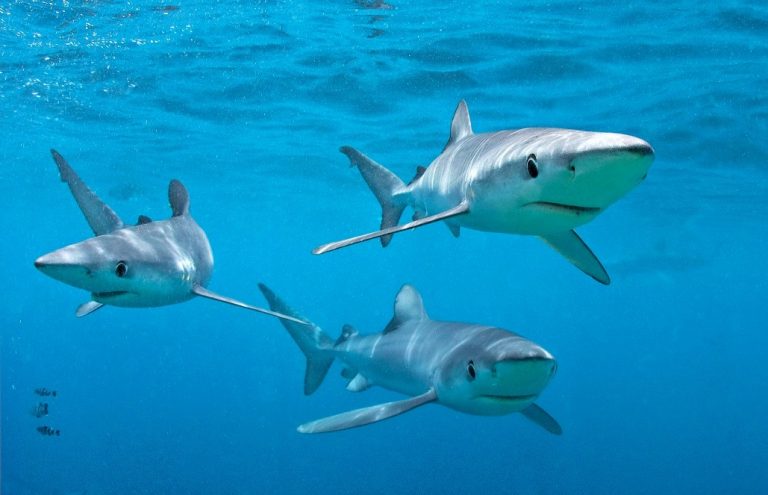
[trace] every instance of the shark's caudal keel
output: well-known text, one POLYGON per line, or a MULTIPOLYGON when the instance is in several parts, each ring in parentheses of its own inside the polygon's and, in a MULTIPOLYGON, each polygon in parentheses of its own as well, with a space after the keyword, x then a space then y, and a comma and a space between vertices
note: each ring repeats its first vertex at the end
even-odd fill
POLYGON ((598 259, 573 230, 590 221, 631 190, 645 178, 654 158, 653 148, 643 140, 629 135, 550 128, 534 128, 479 134, 473 132, 466 104, 462 101, 457 108, 451 126, 450 138, 444 150, 426 169, 419 168, 415 177, 407 184, 384 167, 351 147, 342 147, 341 151, 360 172, 382 207, 381 230, 317 247, 313 252, 321 254, 378 237, 386 247, 393 234, 443 220, 457 238, 462 227, 486 231, 539 236, 580 269, 602 283, 609 283, 610 279, 598 259), (414 208, 412 222, 397 225, 406 207, 414 208))
POLYGON ((92 299, 77 308, 76 316, 85 316, 105 305, 128 307, 152 307, 178 303, 199 296, 300 323, 297 319, 219 295, 205 288, 211 277, 213 269, 213 255, 206 235, 189 213, 189 196, 185 187, 176 179, 169 183, 168 195, 173 217, 167 220, 155 221, 141 215, 136 225, 126 226, 113 210, 89 189, 59 153, 51 150, 63 182, 67 184, 96 236, 43 255, 34 261, 35 267, 48 276, 91 293, 92 299))
MULTIPOLYGON (((343 374, 349 381, 346 389, 356 392, 378 385, 411 396, 410 398, 350 411, 301 425, 297 431, 304 433, 330 432, 362 426, 392 417, 432 402, 463 412, 478 415, 500 415, 518 412, 553 434, 562 432, 557 422, 534 402, 546 387, 556 371, 556 362, 552 355, 540 346, 514 333, 493 327, 431 320, 425 312, 421 297, 413 287, 406 285, 397 294, 393 318, 382 333, 362 336, 348 324, 335 342, 314 324, 299 325, 283 320, 284 326, 306 356, 305 394, 311 394, 319 387, 334 360, 339 359, 345 366, 343 374)), ((259 285, 273 310, 306 320, 264 285, 259 285)))

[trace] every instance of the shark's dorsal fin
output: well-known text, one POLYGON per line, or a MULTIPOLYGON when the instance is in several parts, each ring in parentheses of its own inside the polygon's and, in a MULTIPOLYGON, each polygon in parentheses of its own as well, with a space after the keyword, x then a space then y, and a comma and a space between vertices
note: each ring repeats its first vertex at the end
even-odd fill
POLYGON ((415 175, 407 185, 411 185, 421 178, 424 174, 426 171, 426 167, 422 166, 417 166, 415 175))
POLYGON ((419 320, 427 319, 428 317, 424 308, 422 297, 419 293, 413 286, 406 284, 401 288, 396 297, 395 301, 393 318, 382 333, 386 334, 395 330, 400 327, 403 323, 414 319, 419 320))
POLYGON ((80 178, 63 157, 55 150, 51 148, 51 153, 60 173, 61 180, 67 184, 93 232, 97 236, 110 233, 115 230, 122 228, 124 224, 115 212, 106 204, 92 191, 88 187, 80 178))
POLYGON ((465 101, 461 99, 455 111, 451 125, 451 130, 450 137, 445 147, 445 149, 462 139, 473 134, 470 118, 467 105, 465 101))
POLYGON ((188 214, 190 203, 188 191, 180 181, 174 179, 170 181, 168 193, 170 204, 174 217, 188 214))

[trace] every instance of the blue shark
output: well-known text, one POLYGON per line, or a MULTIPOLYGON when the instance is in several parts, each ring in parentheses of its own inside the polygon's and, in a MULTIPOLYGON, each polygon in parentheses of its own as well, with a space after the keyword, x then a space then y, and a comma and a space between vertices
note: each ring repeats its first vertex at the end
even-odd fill
POLYGON ((38 258, 33 264, 42 272, 55 279, 91 293, 91 300, 79 306, 75 314, 81 318, 106 305, 125 307, 150 307, 174 304, 199 296, 280 318, 285 318, 297 324, 303 323, 292 317, 261 308, 212 292, 206 288, 212 276, 214 262, 211 247, 204 231, 191 216, 189 194, 181 182, 172 179, 167 192, 173 215, 168 220, 154 221, 142 215, 136 225, 129 226, 85 184, 62 156, 55 149, 51 151, 62 181, 68 185, 95 236, 59 249, 38 258))
POLYGON ((303 424, 297 428, 300 433, 316 433, 336 431, 362 426, 387 419, 428 403, 436 403, 464 413, 479 415, 503 415, 518 412, 553 434, 561 434, 562 430, 557 421, 535 402, 555 374, 557 367, 555 358, 542 347, 515 333, 498 328, 476 324, 436 321, 427 316, 420 293, 411 285, 404 285, 396 296, 393 318, 381 333, 361 336, 351 325, 345 325, 339 338, 335 342, 317 326, 299 314, 261 283, 260 288, 272 309, 310 323, 301 326, 287 320, 280 320, 307 358, 304 391, 308 396, 318 389, 334 360, 338 359, 346 366, 342 375, 349 379, 347 390, 358 392, 375 385, 404 394, 410 398, 354 410, 303 424))
POLYGON ((381 230, 319 246, 312 253, 321 254, 376 238, 386 247, 394 234, 440 221, 446 224, 456 238, 463 227, 484 231, 538 236, 578 268, 603 284, 610 284, 610 278, 600 261, 573 229, 590 221, 644 180, 654 159, 654 149, 643 139, 623 134, 551 128, 529 128, 474 134, 466 102, 461 101, 454 114, 449 140, 440 155, 426 168, 419 167, 415 177, 407 184, 387 169, 352 147, 345 146, 340 149, 357 168, 382 207, 381 230), (398 225, 404 209, 409 206, 414 210, 412 222, 398 225))

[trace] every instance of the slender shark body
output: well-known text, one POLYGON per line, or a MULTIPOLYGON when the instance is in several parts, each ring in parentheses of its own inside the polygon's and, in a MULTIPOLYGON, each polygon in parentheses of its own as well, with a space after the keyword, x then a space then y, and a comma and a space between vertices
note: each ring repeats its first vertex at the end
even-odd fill
POLYGON ((91 292, 92 298, 77 309, 76 316, 85 316, 105 305, 128 307, 152 307, 178 303, 200 296, 255 311, 290 320, 298 324, 300 320, 222 296, 206 289, 213 272, 213 255, 207 236, 189 213, 189 194, 180 181, 172 180, 169 185, 168 195, 173 214, 169 220, 155 221, 141 215, 136 226, 126 226, 113 210, 92 192, 59 153, 51 150, 62 180, 66 182, 96 236, 39 257, 34 264, 39 270, 57 280, 91 292))
MULTIPOLYGON (((555 420, 534 402, 556 372, 556 362, 552 355, 540 346, 512 332, 484 325, 436 321, 427 317, 420 294, 411 286, 405 284, 396 297, 393 318, 382 333, 361 336, 349 325, 345 326, 339 339, 334 342, 315 324, 299 325, 283 319, 283 324, 307 358, 304 392, 309 395, 318 388, 335 358, 347 365, 342 375, 349 379, 347 390, 361 392, 374 384, 412 397, 406 399, 351 411, 301 425, 297 431, 304 433, 330 432, 361 426, 389 418, 430 402, 434 402, 465 413, 480 415, 501 415, 519 412, 555 435, 563 432, 555 420)), ((259 285, 272 310, 304 319, 264 285, 259 285)))
POLYGON ((438 221, 445 221, 454 236, 459 237, 461 227, 485 231, 539 236, 581 270, 605 285, 610 283, 610 278, 601 263, 573 229, 590 221, 643 180, 654 159, 653 148, 641 139, 629 135, 550 128, 533 128, 477 134, 473 132, 466 102, 461 100, 452 119, 450 139, 441 154, 426 168, 419 167, 413 180, 406 184, 384 167, 351 147, 341 147, 342 151, 359 170, 382 207, 381 230, 318 247, 313 252, 317 255, 378 237, 386 248, 393 234, 438 221), (413 222, 398 226, 402 213, 408 205, 414 209, 413 222))

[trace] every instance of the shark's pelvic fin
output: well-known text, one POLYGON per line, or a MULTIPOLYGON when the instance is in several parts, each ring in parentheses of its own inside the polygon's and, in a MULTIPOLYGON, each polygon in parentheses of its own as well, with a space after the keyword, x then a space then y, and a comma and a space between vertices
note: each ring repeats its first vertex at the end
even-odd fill
POLYGON ((168 191, 169 201, 174 217, 188 214, 189 212, 190 203, 188 191, 180 181, 174 179, 170 181, 168 191))
POLYGON ((423 299, 419 293, 413 286, 406 284, 401 288, 396 297, 394 307, 394 313, 393 317, 382 333, 386 334, 395 330, 404 323, 411 320, 421 320, 428 319, 423 303, 423 299))
POLYGON ((394 416, 398 415, 435 400, 438 394, 431 388, 427 393, 407 399, 354 410, 303 424, 296 429, 301 433, 322 433, 342 430, 362 426, 387 419, 394 416))
POLYGON ((542 237, 548 244, 578 268, 599 282, 606 285, 610 284, 610 277, 600 261, 582 239, 577 235, 575 231, 571 230, 562 233, 552 234, 542 237))
POLYGON ((60 173, 61 180, 67 184, 93 232, 97 236, 109 233, 124 226, 123 222, 113 210, 106 204, 92 191, 88 187, 79 177, 76 173, 69 165, 62 155, 52 148, 51 153, 60 173))
POLYGON ((369 381, 361 374, 358 373, 351 379, 347 385, 346 390, 353 392, 360 392, 368 389, 371 385, 369 381))
POLYGON ((561 435, 563 431, 561 427, 555 419, 539 406, 535 404, 532 404, 521 411, 524 416, 554 435, 561 435))
MULTIPOLYGON (((348 157, 352 166, 356 166, 359 170, 365 181, 381 205, 382 210, 381 229, 384 230, 397 225, 399 221, 406 204, 399 201, 395 201, 394 196, 407 186, 397 176, 381 165, 372 160, 352 147, 344 146, 339 150, 348 157)), ((391 240, 392 234, 384 234, 380 236, 382 246, 386 247, 391 240)))
POLYGON ((76 313, 76 317, 83 317, 88 315, 101 308, 104 304, 94 301, 89 301, 82 304, 77 308, 76 313))
POLYGON ((308 323, 299 319, 277 312, 253 306, 242 302, 235 299, 220 295, 209 290, 201 286, 197 285, 192 290, 193 293, 199 296, 239 307, 272 316, 298 324, 307 325, 308 323))
POLYGON ((473 134, 471 123, 467 105, 465 101, 461 100, 456 109, 452 120, 450 137, 444 148, 447 148, 462 139, 473 134))
POLYGON ((315 392, 325 377, 334 359, 330 351, 334 345, 332 340, 316 325, 308 321, 304 322, 302 316, 274 294, 265 284, 259 284, 259 288, 267 300, 271 309, 290 315, 295 319, 294 321, 282 319, 282 323, 290 335, 305 355, 307 360, 307 364, 305 373, 304 390, 305 395, 309 395, 315 392))
POLYGON ((459 225, 446 222, 446 224, 450 231, 452 235, 456 238, 460 237, 461 230, 459 225))
POLYGON ((433 215, 424 217, 406 224, 389 228, 343 240, 326 244, 314 249, 313 254, 322 254, 355 244, 377 238, 412 229, 449 218, 459 215, 465 214, 469 212, 469 203, 465 201, 455 207, 440 213, 433 215))

